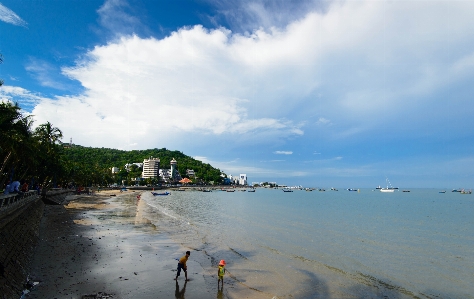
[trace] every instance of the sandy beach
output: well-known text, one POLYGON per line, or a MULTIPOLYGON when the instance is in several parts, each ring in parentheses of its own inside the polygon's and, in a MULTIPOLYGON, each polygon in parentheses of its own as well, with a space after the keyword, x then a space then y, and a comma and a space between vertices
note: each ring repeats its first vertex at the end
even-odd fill
POLYGON ((268 295, 253 291, 237 280, 227 276, 223 288, 218 290, 214 262, 205 252, 181 246, 140 215, 140 207, 143 203, 137 199, 138 192, 103 191, 94 195, 70 195, 64 205, 46 205, 40 229, 40 240, 31 266, 30 283, 35 285, 23 298, 182 298, 195 299, 214 298, 272 298, 268 295), (186 250, 192 250, 188 263, 188 280, 186 284, 183 272, 176 283, 173 279, 176 274, 176 258, 183 256, 186 250))

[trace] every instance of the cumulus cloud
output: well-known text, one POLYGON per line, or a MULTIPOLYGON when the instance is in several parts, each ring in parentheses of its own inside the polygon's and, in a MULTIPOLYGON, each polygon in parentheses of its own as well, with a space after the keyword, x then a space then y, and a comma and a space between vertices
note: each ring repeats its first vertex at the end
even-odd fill
MULTIPOLYGON (((460 79, 473 77, 472 40, 469 35, 474 29, 474 20, 468 12, 474 10, 474 2, 421 2, 333 1, 322 10, 310 10, 280 27, 258 28, 242 34, 223 28, 209 30, 200 26, 182 28, 162 39, 149 38, 127 35, 103 45, 98 45, 85 53, 75 66, 62 68, 63 74, 83 85, 85 92, 79 96, 61 97, 41 101, 32 112, 40 119, 52 121, 65 132, 65 136, 78 136, 78 143, 122 148, 135 144, 139 148, 177 144, 207 142, 239 141, 268 142, 305 134, 307 119, 314 115, 326 115, 317 121, 320 130, 327 130, 342 138, 358 135, 384 124, 398 125, 398 118, 402 116, 410 121, 418 120, 420 115, 410 115, 410 111, 424 111, 426 115, 437 107, 433 102, 442 100, 432 95, 460 79)), ((124 5, 122 1, 106 1, 99 11, 102 20, 118 20, 117 8, 124 5)), ((465 99, 460 99, 467 111, 473 111, 474 107, 465 99)), ((132 17, 126 23, 139 22, 132 17)))
POLYGON ((0 20, 4 22, 12 24, 18 26, 26 27, 27 26, 27 22, 22 19, 14 12, 0 3, 0 20))
POLYGON ((3 85, 0 89, 0 101, 8 101, 14 103, 18 102, 21 108, 30 110, 37 105, 43 101, 48 99, 40 95, 31 92, 23 88, 14 86, 3 85))

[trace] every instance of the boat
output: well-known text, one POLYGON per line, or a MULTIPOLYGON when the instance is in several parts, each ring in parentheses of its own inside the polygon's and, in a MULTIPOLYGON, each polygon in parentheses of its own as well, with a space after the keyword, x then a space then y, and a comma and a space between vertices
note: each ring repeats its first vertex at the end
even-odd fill
POLYGON ((453 189, 452 192, 461 192, 464 190, 460 188, 458 189, 453 189))
POLYGON ((150 192, 155 196, 164 196, 172 194, 169 192, 160 193, 154 192, 150 192))
POLYGON ((402 192, 410 192, 410 190, 402 190, 402 192))
POLYGON ((440 193, 446 193, 446 191, 444 190, 440 191, 438 192, 440 193))
POLYGON ((329 190, 333 191, 337 191, 339 190, 333 187, 329 190))
POLYGON ((389 180, 388 179, 387 177, 386 179, 387 186, 388 187, 379 189, 381 193, 382 192, 386 193, 390 192, 394 192, 396 188, 397 190, 399 188, 397 188, 392 187, 392 186, 389 180))
POLYGON ((233 189, 228 189, 230 190, 226 190, 226 192, 235 192, 235 190, 233 189))
POLYGON ((248 192, 256 192, 256 190, 254 189, 250 190, 246 191, 248 192))
POLYGON ((472 194, 472 192, 470 189, 469 191, 462 189, 460 192, 460 194, 472 194))
POLYGON ((285 192, 293 192, 293 190, 289 189, 282 189, 284 193, 285 192))
POLYGON ((326 191, 326 190, 321 188, 317 191, 326 191))
POLYGON ((346 190, 351 191, 358 191, 358 189, 349 188, 346 190))
POLYGON ((374 189, 378 190, 382 189, 382 188, 379 184, 379 186, 374 189))
POLYGON ((202 192, 212 192, 212 190, 208 189, 203 189, 202 192))

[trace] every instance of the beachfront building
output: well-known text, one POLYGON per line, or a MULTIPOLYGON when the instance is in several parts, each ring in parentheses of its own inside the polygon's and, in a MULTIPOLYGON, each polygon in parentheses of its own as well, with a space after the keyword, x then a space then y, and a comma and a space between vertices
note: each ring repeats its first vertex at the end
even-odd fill
POLYGON ((159 174, 160 163, 160 159, 151 157, 148 159, 144 159, 143 164, 142 178, 158 178, 159 174))
POLYGON ((195 173, 194 170, 190 169, 187 169, 186 171, 186 175, 189 177, 195 177, 195 173))
POLYGON ((129 163, 125 164, 124 168, 128 171, 130 171, 132 166, 132 165, 136 165, 138 168, 142 168, 143 167, 143 163, 129 163))
POLYGON ((117 167, 112 167, 111 169, 111 173, 114 174, 118 173, 119 172, 119 168, 117 167))
POLYGON ((247 175, 245 174, 240 174, 239 179, 239 185, 247 185, 247 175))
POLYGON ((159 169, 159 175, 162 179, 163 181, 168 182, 170 181, 171 173, 170 169, 159 169))

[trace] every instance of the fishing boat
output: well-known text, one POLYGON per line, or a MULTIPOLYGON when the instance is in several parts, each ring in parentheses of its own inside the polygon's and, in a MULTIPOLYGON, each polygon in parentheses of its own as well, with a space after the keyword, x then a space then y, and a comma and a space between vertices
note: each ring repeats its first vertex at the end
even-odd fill
POLYGON ((247 192, 256 192, 256 190, 254 189, 250 189, 252 190, 248 190, 247 192))
POLYGON ((460 194, 472 194, 472 192, 470 189, 469 191, 462 189, 460 192, 460 194))
POLYGON ((438 192, 440 193, 446 193, 446 191, 444 190, 440 191, 438 192))
POLYGON ((285 192, 293 192, 293 190, 289 189, 282 189, 284 193, 285 192))

